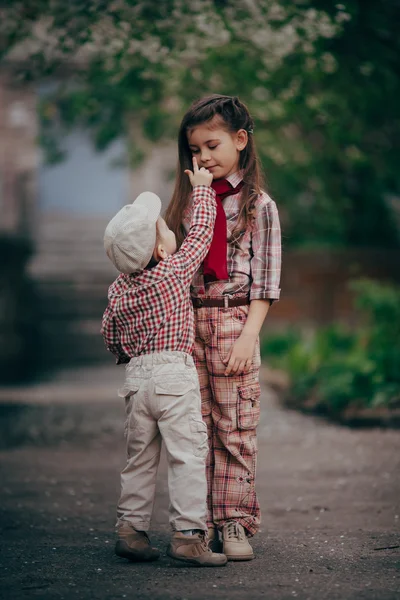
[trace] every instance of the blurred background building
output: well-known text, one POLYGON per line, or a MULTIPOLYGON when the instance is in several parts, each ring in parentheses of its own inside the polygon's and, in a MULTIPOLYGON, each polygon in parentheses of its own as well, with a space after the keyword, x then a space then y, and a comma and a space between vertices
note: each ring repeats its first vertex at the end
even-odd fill
POLYGON ((126 166, 126 148, 123 141, 118 140, 103 153, 96 152, 87 130, 77 128, 64 139, 66 158, 56 165, 47 165, 39 144, 40 126, 37 105, 49 86, 17 84, 10 73, 4 69, 0 81, 0 204, 1 209, 0 242, 2 247, 1 304, 1 341, 0 362, 3 381, 21 380, 63 366, 109 359, 100 334, 101 316, 106 304, 107 288, 117 274, 105 255, 102 240, 105 227, 110 218, 125 204, 131 202, 143 189, 151 189, 159 194, 166 207, 172 183, 166 180, 166 173, 174 166, 175 154, 170 152, 165 160, 165 149, 155 149, 147 161, 133 173, 126 166), (21 357, 26 365, 21 373, 21 357))

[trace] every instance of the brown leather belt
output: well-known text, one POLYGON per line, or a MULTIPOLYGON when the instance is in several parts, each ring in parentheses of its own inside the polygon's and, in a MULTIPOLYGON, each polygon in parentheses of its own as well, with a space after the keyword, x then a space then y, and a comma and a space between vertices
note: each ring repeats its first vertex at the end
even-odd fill
POLYGON ((248 305, 250 302, 249 297, 230 297, 229 295, 225 295, 222 297, 191 297, 194 308, 211 307, 220 307, 224 308, 235 307, 244 305, 248 305))

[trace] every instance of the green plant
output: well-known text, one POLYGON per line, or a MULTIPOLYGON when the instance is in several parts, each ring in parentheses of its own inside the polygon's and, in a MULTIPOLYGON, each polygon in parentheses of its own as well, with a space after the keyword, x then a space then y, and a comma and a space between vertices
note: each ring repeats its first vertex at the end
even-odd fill
POLYGON ((356 294, 356 305, 365 316, 367 329, 365 339, 366 349, 370 357, 376 364, 379 371, 387 382, 400 385, 400 286, 386 285, 367 279, 363 279, 353 283, 352 287, 356 294))
POLYGON ((320 329, 310 336, 292 331, 270 337, 261 344, 262 352, 272 366, 288 371, 291 380, 290 401, 292 405, 312 407, 336 415, 340 414, 349 407, 355 408, 370 407, 394 407, 400 405, 400 287, 365 279, 350 283, 355 295, 355 305, 359 309, 362 325, 355 330, 336 325, 320 329))

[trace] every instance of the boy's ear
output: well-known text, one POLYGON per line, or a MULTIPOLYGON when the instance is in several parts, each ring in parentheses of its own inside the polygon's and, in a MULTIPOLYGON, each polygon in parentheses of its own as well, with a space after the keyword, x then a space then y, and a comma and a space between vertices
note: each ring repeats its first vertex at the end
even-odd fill
POLYGON ((159 261, 165 259, 168 255, 165 249, 162 244, 157 244, 157 245, 154 250, 153 255, 154 259, 157 261, 159 261))
POLYGON ((236 142, 237 150, 241 151, 247 146, 248 140, 248 133, 245 129, 241 129, 237 132, 236 137, 236 142))

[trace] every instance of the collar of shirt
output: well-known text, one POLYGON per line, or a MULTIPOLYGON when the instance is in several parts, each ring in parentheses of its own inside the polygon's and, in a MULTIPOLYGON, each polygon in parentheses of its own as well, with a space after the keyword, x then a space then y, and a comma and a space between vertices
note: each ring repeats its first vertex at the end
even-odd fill
POLYGON ((108 296, 110 300, 113 297, 119 297, 127 293, 134 294, 141 294, 145 288, 152 285, 169 274, 168 259, 160 261, 159 264, 150 270, 144 270, 135 274, 127 274, 121 273, 110 286, 108 296))
POLYGON ((243 182, 243 170, 240 170, 226 177, 226 179, 232 186, 234 189, 242 180, 243 182))

